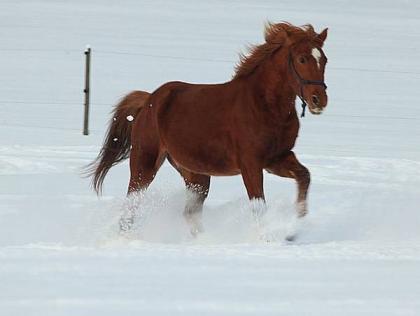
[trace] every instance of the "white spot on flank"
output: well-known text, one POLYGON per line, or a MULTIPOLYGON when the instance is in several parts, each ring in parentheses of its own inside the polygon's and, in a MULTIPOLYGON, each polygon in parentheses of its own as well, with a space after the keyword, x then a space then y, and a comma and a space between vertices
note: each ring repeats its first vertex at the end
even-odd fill
POLYGON ((118 138, 114 138, 113 140, 114 142, 118 141, 118 138))
POLYGON ((320 59, 322 55, 321 54, 321 53, 318 48, 313 48, 312 51, 312 55, 315 59, 317 63, 318 68, 320 68, 320 59))
POLYGON ((127 116, 126 119, 130 122, 134 120, 134 117, 131 115, 127 116))
POLYGON ((151 103, 150 102, 149 107, 152 107, 154 105, 151 103))

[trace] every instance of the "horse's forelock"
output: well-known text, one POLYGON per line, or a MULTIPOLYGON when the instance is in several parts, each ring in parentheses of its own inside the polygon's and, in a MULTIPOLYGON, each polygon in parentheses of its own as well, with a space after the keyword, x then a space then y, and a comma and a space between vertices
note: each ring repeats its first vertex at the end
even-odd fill
POLYGON ((307 24, 299 27, 293 25, 287 22, 283 22, 275 24, 268 22, 265 28, 265 38, 267 43, 272 43, 274 44, 279 43, 283 43, 287 38, 291 44, 304 40, 313 41, 317 40, 318 35, 311 24, 307 24))
POLYGON ((310 41, 318 46, 322 46, 322 42, 319 38, 312 25, 311 24, 307 24, 300 27, 295 26, 287 22, 276 23, 266 22, 264 32, 265 44, 249 46, 247 54, 240 54, 240 60, 235 69, 235 73, 234 78, 236 78, 248 75, 254 71, 256 67, 275 51, 284 46, 288 46, 303 41, 310 41))
POLYGON ((267 44, 276 44, 280 45, 284 43, 288 36, 285 26, 286 26, 286 23, 280 23, 276 24, 269 22, 265 23, 264 37, 267 44))

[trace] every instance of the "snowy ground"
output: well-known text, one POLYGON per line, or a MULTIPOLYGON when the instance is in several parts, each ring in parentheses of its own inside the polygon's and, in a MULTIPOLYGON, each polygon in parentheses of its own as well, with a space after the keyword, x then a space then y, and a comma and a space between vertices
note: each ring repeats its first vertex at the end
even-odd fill
POLYGON ((420 4, 415 1, 205 1, 80 1, 3 1, 0 7, 0 315, 114 315, 118 313, 146 315, 366 315, 419 315, 420 309, 420 131, 419 104, 420 65, 417 61, 420 47, 420 4), (240 177, 214 178, 204 212, 205 233, 196 240, 191 238, 181 216, 184 197, 182 181, 169 165, 164 165, 142 204, 143 217, 128 240, 117 235, 117 220, 125 204, 124 197, 128 179, 127 163, 113 169, 105 183, 104 195, 99 199, 90 191, 89 181, 80 177, 80 169, 95 157, 100 147, 112 105, 123 95, 133 89, 153 90, 163 82, 174 79, 195 82, 221 82, 230 79, 238 52, 248 43, 261 43, 262 25, 268 19, 275 21, 288 20, 296 24, 312 23, 319 30, 328 26, 330 30, 325 50, 329 60, 326 76, 330 101, 326 113, 319 117, 308 116, 304 119, 296 151, 301 160, 312 172, 309 216, 299 225, 301 233, 296 243, 285 243, 283 238, 295 223, 292 212, 295 189, 293 182, 266 174, 265 184, 269 207, 262 232, 257 230, 250 214, 240 177), (82 115, 83 51, 86 44, 93 46, 93 71, 91 136, 81 136, 82 115))

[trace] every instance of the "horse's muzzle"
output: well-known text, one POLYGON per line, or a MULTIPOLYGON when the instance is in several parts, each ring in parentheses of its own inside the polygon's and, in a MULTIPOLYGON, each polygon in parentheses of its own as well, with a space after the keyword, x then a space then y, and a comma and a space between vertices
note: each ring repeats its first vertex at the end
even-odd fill
POLYGON ((307 100, 308 106, 309 109, 312 114, 318 115, 322 113, 324 109, 327 105, 328 99, 327 95, 324 89, 315 89, 315 90, 310 96, 307 100))

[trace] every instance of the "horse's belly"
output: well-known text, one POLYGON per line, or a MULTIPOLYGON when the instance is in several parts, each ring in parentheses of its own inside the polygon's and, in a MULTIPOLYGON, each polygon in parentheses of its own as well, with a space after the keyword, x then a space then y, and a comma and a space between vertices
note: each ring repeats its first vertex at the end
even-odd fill
POLYGON ((192 172, 200 174, 205 174, 213 176, 222 176, 235 175, 240 173, 239 167, 238 167, 236 162, 233 158, 233 152, 231 151, 221 143, 217 145, 211 142, 204 142, 195 144, 186 142, 181 144, 167 143, 167 152, 177 165, 192 172))

